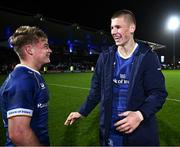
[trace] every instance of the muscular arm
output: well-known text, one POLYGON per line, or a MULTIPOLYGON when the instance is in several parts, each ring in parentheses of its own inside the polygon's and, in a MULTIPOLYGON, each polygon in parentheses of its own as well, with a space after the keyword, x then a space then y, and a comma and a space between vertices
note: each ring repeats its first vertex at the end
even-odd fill
POLYGON ((30 125, 31 117, 23 116, 14 116, 16 117, 12 117, 8 119, 8 128, 9 136, 12 141, 15 145, 25 146, 29 145, 27 146, 39 146, 41 145, 37 137, 33 131, 30 127, 30 125))

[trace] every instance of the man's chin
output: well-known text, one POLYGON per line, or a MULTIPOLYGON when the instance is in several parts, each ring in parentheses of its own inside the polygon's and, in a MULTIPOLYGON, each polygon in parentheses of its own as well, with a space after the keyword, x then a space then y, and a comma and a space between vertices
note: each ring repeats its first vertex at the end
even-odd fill
POLYGON ((50 59, 48 59, 44 64, 50 63, 50 59))
POLYGON ((116 42, 116 46, 122 46, 122 43, 118 42, 116 42))
POLYGON ((123 46, 127 43, 124 41, 118 41, 120 42, 115 42, 116 46, 123 46))

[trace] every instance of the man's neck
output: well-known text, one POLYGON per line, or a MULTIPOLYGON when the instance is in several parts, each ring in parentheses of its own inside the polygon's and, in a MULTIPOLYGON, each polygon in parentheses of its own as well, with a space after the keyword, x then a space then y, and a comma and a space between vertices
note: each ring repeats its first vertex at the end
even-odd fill
POLYGON ((25 61, 21 60, 20 64, 27 66, 37 71, 41 70, 40 69, 40 68, 36 66, 25 61))
POLYGON ((136 44, 137 43, 133 40, 129 42, 124 45, 118 46, 118 52, 124 57, 128 57, 133 51, 136 44))

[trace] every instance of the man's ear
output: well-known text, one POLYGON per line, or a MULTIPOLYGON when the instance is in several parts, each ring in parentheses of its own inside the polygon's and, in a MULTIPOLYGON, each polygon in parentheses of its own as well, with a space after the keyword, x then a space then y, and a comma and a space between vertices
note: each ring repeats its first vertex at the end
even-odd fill
POLYGON ((25 52, 30 55, 33 55, 33 50, 31 45, 26 45, 25 48, 25 52))
POLYGON ((136 26, 133 24, 131 24, 130 27, 130 32, 133 34, 135 32, 136 26))

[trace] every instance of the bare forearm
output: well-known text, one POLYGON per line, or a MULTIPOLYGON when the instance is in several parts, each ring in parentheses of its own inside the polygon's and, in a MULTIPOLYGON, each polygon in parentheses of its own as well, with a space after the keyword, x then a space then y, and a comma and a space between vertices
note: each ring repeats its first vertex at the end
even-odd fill
POLYGON ((12 139, 11 139, 14 144, 18 146, 41 146, 41 145, 37 137, 34 132, 33 132, 31 128, 25 130, 18 132, 20 133, 16 133, 13 137, 12 135, 12 139))

